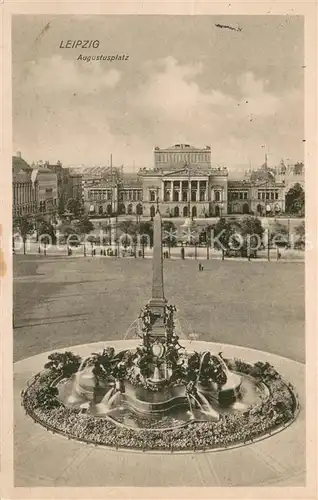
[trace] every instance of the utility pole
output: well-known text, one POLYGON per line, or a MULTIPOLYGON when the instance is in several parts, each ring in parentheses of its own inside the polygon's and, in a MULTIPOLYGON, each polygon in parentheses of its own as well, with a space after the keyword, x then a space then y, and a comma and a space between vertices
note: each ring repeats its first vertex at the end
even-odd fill
POLYGON ((268 183, 268 160, 267 153, 265 153, 265 217, 267 221, 267 257, 268 263, 270 260, 270 234, 269 223, 267 219, 267 197, 268 189, 267 191, 268 183))
POLYGON ((188 167, 188 217, 191 217, 191 172, 189 166, 188 167))
POLYGON ((268 174, 268 168, 267 157, 267 153, 265 153, 265 217, 267 217, 267 192, 268 174))
MULTIPOLYGON (((113 212, 113 176, 112 159, 112 154, 110 154, 110 177, 111 191, 110 189, 111 197, 111 212, 113 212)), ((111 214, 112 216, 112 213, 111 214)))

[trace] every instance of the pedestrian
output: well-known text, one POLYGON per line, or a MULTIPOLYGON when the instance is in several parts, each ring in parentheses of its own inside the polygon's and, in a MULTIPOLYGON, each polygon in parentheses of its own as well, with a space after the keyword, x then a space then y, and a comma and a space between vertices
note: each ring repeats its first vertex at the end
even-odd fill
POLYGON ((100 255, 103 256, 103 251, 104 250, 100 249, 100 255))

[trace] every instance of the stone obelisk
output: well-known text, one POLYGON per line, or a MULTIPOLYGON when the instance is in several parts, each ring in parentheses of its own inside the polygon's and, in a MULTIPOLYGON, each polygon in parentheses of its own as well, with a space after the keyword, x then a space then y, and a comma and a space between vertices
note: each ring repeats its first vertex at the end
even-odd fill
POLYGON ((148 303, 155 318, 155 321, 153 325, 151 335, 158 337, 165 336, 164 319, 164 315, 166 300, 164 295, 163 274, 163 264, 162 241, 162 221, 158 206, 157 211, 154 217, 154 225, 153 236, 154 240, 153 251, 153 269, 152 292, 152 296, 148 303))

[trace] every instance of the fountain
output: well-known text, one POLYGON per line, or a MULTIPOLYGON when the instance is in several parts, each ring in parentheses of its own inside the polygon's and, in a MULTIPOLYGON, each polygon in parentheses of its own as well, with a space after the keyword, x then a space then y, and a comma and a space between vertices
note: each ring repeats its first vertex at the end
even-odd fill
POLYGON ((115 354, 114 350, 101 356, 95 355, 82 361, 78 371, 75 375, 69 396, 63 399, 65 404, 83 403, 83 397, 95 403, 92 407, 97 414, 108 414, 110 410, 121 406, 143 415, 152 416, 164 416, 175 409, 185 408, 185 413, 192 418, 201 419, 209 417, 215 421, 219 419, 219 413, 213 406, 213 401, 222 402, 235 402, 240 393, 241 377, 230 371, 222 358, 207 351, 202 353, 187 352, 181 344, 175 330, 175 306, 169 305, 164 295, 162 241, 162 220, 158 209, 154 219, 154 242, 152 296, 140 314, 142 344, 133 350, 115 354), (97 388, 101 396, 96 396, 97 388))
MULTIPOLYGON (((188 350, 182 345, 176 326, 176 307, 168 303, 164 294, 162 242, 162 221, 158 208, 154 220, 154 240, 152 293, 150 299, 129 329, 137 332, 140 342, 135 342, 133 347, 117 351, 112 347, 106 347, 101 353, 95 353, 79 361, 70 351, 64 354, 63 363, 68 366, 67 376, 61 368, 57 354, 56 367, 47 374, 50 384, 43 387, 39 381, 38 393, 34 390, 32 394, 34 401, 31 405, 24 400, 26 411, 34 416, 38 408, 37 421, 52 421, 51 412, 57 411, 55 431, 71 435, 76 431, 80 438, 92 442, 114 443, 115 436, 119 440, 126 439, 122 427, 132 432, 140 430, 158 432, 153 438, 152 447, 159 446, 159 437, 170 447, 170 430, 204 424, 219 426, 211 429, 208 435, 211 442, 219 442, 218 432, 227 428, 227 421, 231 426, 231 440, 246 440, 244 436, 256 429, 255 422, 250 432, 249 409, 254 408, 253 419, 259 418, 259 433, 264 433, 264 419, 266 415, 268 426, 276 425, 276 417, 280 411, 285 422, 292 417, 295 407, 292 392, 279 378, 279 374, 268 365, 260 363, 254 370, 256 376, 251 375, 251 365, 225 359, 221 352, 202 351, 188 350), (271 393, 263 379, 274 387, 279 386, 279 397, 285 396, 289 404, 278 404, 276 398, 271 408, 271 393), (79 428, 74 422, 84 417, 79 428), (61 414, 65 417, 66 424, 62 421, 60 425, 61 414), (67 363, 76 368, 71 372, 67 363), (45 412, 41 413, 42 404, 45 412), (238 431, 243 437, 238 438, 238 431)), ((193 427, 185 432, 185 441, 178 441, 182 449, 189 447, 188 440, 203 448, 201 427, 193 427), (195 430, 199 428, 197 442, 195 436, 195 430)), ((141 446, 139 436, 135 439, 129 433, 129 446, 141 446)), ((28 389, 23 397, 27 397, 28 389)))

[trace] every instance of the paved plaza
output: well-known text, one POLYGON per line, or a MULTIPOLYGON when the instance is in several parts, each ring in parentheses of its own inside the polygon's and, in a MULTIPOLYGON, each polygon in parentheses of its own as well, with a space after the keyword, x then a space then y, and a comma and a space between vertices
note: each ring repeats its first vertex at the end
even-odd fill
MULTIPOLYGON (((152 261, 140 259, 111 259, 31 256, 15 255, 14 260, 15 273, 14 286, 14 357, 15 361, 47 351, 68 346, 107 340, 121 340, 132 322, 148 300, 151 288, 152 270, 152 261)), ((165 293, 171 303, 175 303, 186 336, 193 332, 197 334, 199 340, 221 342, 253 348, 269 352, 301 362, 305 361, 304 264, 300 263, 264 262, 204 261, 204 272, 198 272, 198 263, 194 261, 173 261, 165 260, 164 267, 165 293)))

